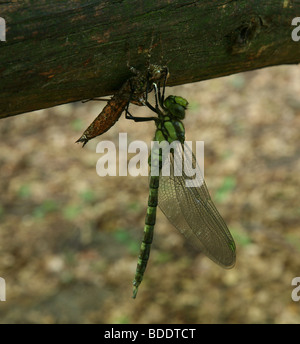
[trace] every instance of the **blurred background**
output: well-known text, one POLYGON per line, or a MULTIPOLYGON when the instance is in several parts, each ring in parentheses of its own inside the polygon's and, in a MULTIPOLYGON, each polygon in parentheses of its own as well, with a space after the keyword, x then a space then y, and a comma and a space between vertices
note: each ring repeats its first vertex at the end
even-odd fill
MULTIPOLYGON (((118 148, 118 132, 128 132, 128 142, 143 140, 150 143, 154 133, 154 123, 135 123, 122 117, 106 134, 91 141, 83 148, 75 142, 104 106, 105 102, 74 103, 0 120, 1 145, 0 154, 1 171, 0 186, 0 276, 6 279, 6 302, 0 302, 0 323, 92 323, 125 324, 146 323, 150 324, 227 323, 300 323, 300 303, 292 300, 292 279, 300 275, 300 207, 299 195, 300 177, 300 66, 279 66, 166 89, 166 93, 180 95, 188 99, 190 104, 185 123, 187 140, 205 141, 205 179, 213 200, 226 222, 237 244, 237 264, 232 270, 225 270, 215 264, 202 254, 192 249, 159 210, 150 260, 136 300, 132 300, 132 285, 142 236, 148 193, 148 177, 99 177, 96 172, 96 164, 101 155, 96 153, 96 145, 101 140, 112 140, 118 148)), ((137 116, 149 115, 149 110, 131 104, 130 111, 137 116)))

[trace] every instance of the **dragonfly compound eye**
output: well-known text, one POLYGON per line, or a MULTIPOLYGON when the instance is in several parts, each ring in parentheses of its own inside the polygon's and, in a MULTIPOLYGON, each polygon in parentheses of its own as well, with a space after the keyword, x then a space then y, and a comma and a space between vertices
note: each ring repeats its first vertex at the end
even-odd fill
POLYGON ((185 115, 185 107, 182 106, 178 104, 175 104, 169 109, 172 114, 175 118, 182 119, 184 119, 185 115))
POLYGON ((170 96, 168 97, 167 97, 164 103, 164 105, 174 117, 180 119, 184 119, 186 107, 188 103, 184 98, 175 96, 170 96))
POLYGON ((185 99, 179 96, 175 96, 174 99, 175 103, 179 105, 180 105, 186 109, 188 105, 188 101, 185 99))

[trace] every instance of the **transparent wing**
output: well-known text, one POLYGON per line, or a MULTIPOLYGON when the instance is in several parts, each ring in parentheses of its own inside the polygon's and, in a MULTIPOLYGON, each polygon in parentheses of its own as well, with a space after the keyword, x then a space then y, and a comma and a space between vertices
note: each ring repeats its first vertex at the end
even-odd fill
MULTIPOLYGON (((159 206, 165 215, 169 220, 187 239, 192 245, 199 249, 204 253, 212 260, 224 268, 230 268, 234 266, 236 257, 235 252, 235 243, 223 219, 216 208, 210 197, 209 193, 199 166, 194 155, 190 151, 190 155, 186 155, 187 162, 184 170, 183 163, 176 159, 176 155, 170 154, 164 163, 169 162, 171 167, 170 176, 161 176, 159 188, 159 206), (174 175, 174 166, 179 167, 181 166, 183 171, 181 176, 174 175), (189 176, 192 168, 194 169, 199 178, 193 179, 189 176), (186 187, 186 181, 193 185, 192 187, 186 187)), ((181 145, 177 145, 177 149, 181 150, 180 155, 184 154, 181 145)))

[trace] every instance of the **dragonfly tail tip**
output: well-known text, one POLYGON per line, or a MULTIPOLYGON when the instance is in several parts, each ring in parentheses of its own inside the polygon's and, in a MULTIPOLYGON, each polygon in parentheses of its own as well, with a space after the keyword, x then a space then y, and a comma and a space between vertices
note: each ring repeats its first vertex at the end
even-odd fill
POLYGON ((133 294, 132 298, 135 299, 138 291, 138 289, 139 288, 135 287, 133 289, 133 294))
POLYGON ((88 140, 85 136, 85 135, 81 136, 75 143, 79 143, 83 142, 82 149, 88 141, 88 140))

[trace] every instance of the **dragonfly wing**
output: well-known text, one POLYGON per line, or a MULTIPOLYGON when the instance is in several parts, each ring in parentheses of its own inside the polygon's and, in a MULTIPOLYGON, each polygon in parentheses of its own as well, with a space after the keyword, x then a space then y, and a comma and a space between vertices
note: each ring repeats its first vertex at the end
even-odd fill
POLYGON ((226 269, 234 266, 235 262, 235 246, 234 241, 225 223, 211 199, 206 185, 201 173, 200 169, 193 154, 191 154, 192 158, 192 166, 197 169, 198 180, 191 180, 184 171, 181 176, 174 176, 174 157, 170 154, 169 159, 171 170, 170 176, 160 176, 159 199, 159 205, 164 214, 169 220, 187 239, 194 246, 198 248, 212 260, 226 269), (192 187, 186 187, 186 180, 188 180, 195 185, 192 187))

